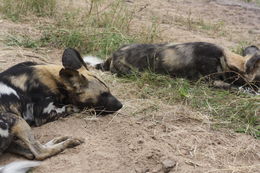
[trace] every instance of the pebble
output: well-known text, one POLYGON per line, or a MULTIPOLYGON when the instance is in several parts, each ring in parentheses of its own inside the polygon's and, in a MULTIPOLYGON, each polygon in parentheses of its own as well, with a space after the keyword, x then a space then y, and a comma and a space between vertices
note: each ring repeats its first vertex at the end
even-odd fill
POLYGON ((171 171, 171 169, 172 169, 176 166, 176 162, 172 160, 167 159, 167 160, 162 161, 162 164, 164 173, 167 173, 171 171))

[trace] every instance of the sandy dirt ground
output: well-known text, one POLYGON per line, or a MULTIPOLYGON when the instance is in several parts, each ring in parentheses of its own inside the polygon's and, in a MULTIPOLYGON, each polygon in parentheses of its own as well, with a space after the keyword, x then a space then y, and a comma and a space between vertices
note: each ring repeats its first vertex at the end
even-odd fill
MULTIPOLYGON (((223 129, 213 130, 212 124, 207 115, 192 109, 187 105, 177 105, 167 104, 157 99, 140 99, 133 84, 119 83, 117 79, 108 73, 93 71, 110 86, 112 93, 118 97, 124 104, 123 109, 112 115, 102 117, 86 114, 75 114, 67 118, 58 120, 33 129, 38 139, 43 143, 55 137, 62 136, 70 136, 81 137, 85 139, 85 143, 72 149, 68 149, 58 155, 43 161, 40 167, 32 171, 36 173, 75 173, 122 173, 126 172, 133 173, 187 172, 198 173, 205 172, 214 173, 233 172, 239 173, 260 172, 260 142, 249 135, 235 133, 231 130, 223 129)), ((135 16, 131 26, 132 32, 138 32, 143 26, 151 24, 151 17, 157 17, 160 22, 158 26, 162 41, 172 42, 207 41, 230 47, 238 46, 243 41, 260 46, 260 9, 257 5, 247 4, 239 1, 209 0, 126 0, 125 5, 130 9, 135 10, 135 16), (221 28, 209 30, 201 30, 184 22, 188 21, 203 21, 209 25, 214 26, 220 22, 221 28)), ((37 36, 39 32, 31 23, 14 23, 0 17, 0 71, 20 62, 30 60, 38 62, 60 63, 62 50, 42 48, 36 51, 31 49, 7 46, 3 41, 7 34, 18 31, 37 36)), ((16 160, 23 160, 23 158, 6 153, 0 157, 0 164, 6 164, 16 160)), ((75 5, 81 5, 78 1, 75 5)))

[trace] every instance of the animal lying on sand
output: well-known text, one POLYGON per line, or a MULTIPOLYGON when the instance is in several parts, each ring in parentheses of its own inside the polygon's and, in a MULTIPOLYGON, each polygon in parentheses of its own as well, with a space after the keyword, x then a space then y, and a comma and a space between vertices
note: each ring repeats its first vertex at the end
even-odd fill
POLYGON ((69 48, 64 51, 62 58, 62 65, 43 64, 39 64, 32 62, 24 62, 16 65, 0 73, 0 155, 4 152, 10 152, 21 155, 29 159, 43 160, 59 153, 67 148, 76 146, 82 144, 83 140, 78 138, 65 136, 56 138, 50 141, 45 144, 41 144, 35 137, 30 126, 39 126, 48 122, 56 120, 61 117, 64 117, 75 112, 78 112, 84 109, 93 108, 97 114, 107 114, 115 112, 122 108, 121 102, 111 94, 107 85, 86 69, 86 65, 78 52, 74 49, 69 48))
MULTIPOLYGON (((183 77, 192 80, 196 80, 202 77, 213 79, 213 81, 223 81, 233 85, 241 86, 253 81, 255 85, 260 85, 260 53, 253 48, 248 48, 244 56, 236 54, 226 49, 211 43, 203 42, 189 42, 191 43, 175 44, 132 44, 123 46, 117 50, 104 62, 95 65, 95 68, 105 71, 110 71, 118 75, 127 75, 133 73, 133 71, 143 71, 148 70, 157 73, 170 75, 172 77, 183 77)), ((83 61, 89 62, 87 56, 83 61)))

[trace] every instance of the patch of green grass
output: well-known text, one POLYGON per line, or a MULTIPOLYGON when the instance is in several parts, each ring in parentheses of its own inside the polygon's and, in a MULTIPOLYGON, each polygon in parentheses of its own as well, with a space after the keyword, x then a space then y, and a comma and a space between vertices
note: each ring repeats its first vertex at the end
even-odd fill
POLYGON ((37 39, 33 39, 29 36, 25 35, 21 36, 22 35, 10 35, 6 37, 5 42, 8 46, 18 46, 28 48, 38 48, 44 46, 42 41, 41 43, 41 41, 37 39))
POLYGON ((159 20, 156 18, 154 16, 151 20, 152 22, 150 26, 151 27, 143 28, 143 30, 139 35, 139 39, 138 37, 139 42, 148 43, 152 43, 156 40, 159 40, 161 36, 160 35, 159 28, 159 24, 158 26, 159 20))
POLYGON ((50 45, 62 48, 67 47, 73 47, 78 49, 84 53, 92 53, 98 56, 104 57, 109 55, 116 49, 122 45, 134 42, 135 40, 134 36, 130 36, 129 31, 129 25, 134 14, 127 10, 122 1, 118 0, 114 1, 108 6, 104 10, 100 10, 102 1, 91 1, 91 6, 89 10, 72 9, 66 10, 68 12, 57 14, 55 20, 54 26, 42 28, 45 32, 41 40, 49 43, 50 45))
POLYGON ((14 21, 20 20, 22 17, 23 16, 33 14, 37 16, 51 16, 55 13, 56 7, 56 0, 11 0, 2 0, 2 2, 0 7, 0 11, 7 17, 14 21))
POLYGON ((246 94, 240 93, 236 90, 232 91, 226 91, 226 90, 209 87, 208 83, 205 83, 202 81, 198 83, 193 83, 185 79, 179 78, 172 79, 171 77, 163 75, 156 74, 149 72, 145 72, 143 73, 130 75, 119 80, 123 82, 130 82, 135 83, 138 87, 139 98, 148 98, 155 97, 160 99, 168 103, 179 103, 181 102, 190 105, 198 110, 208 113, 211 117, 211 118, 215 123, 215 127, 224 127, 233 128, 235 131, 249 134, 257 138, 260 138, 260 96, 251 96, 246 94))
POLYGON ((242 0, 249 3, 252 2, 253 2, 259 5, 260 5, 260 0, 242 0))
POLYGON ((84 35, 84 33, 79 30, 73 30, 61 29, 53 27, 46 27, 42 36, 40 39, 40 42, 44 43, 41 45, 44 45, 52 47, 70 47, 79 49, 79 48, 83 47, 86 43, 85 44, 85 39, 86 35, 84 35))
POLYGON ((248 46, 252 45, 253 44, 247 41, 240 41, 237 46, 232 48, 231 50, 235 53, 242 55, 244 49, 248 46))
POLYGON ((184 27, 188 30, 199 31, 207 33, 209 35, 211 35, 224 36, 226 32, 225 31, 225 23, 224 21, 220 21, 214 22, 204 21, 203 19, 193 18, 192 15, 191 11, 190 11, 187 16, 179 16, 175 17, 175 23, 180 26, 184 27))
MULTIPOLYGON (((151 25, 143 28, 143 32, 131 34, 129 28, 131 22, 133 18, 133 12, 128 10, 121 0, 115 0, 106 6, 102 6, 103 0, 92 0, 91 3, 90 9, 82 9, 80 8, 74 9, 69 6, 62 11, 57 11, 52 18, 51 25, 44 22, 38 26, 41 31, 41 38, 36 40, 27 36, 23 40, 17 39, 7 41, 15 43, 14 45, 29 47, 27 43, 31 42, 32 43, 31 47, 36 47, 47 46, 61 48, 72 47, 77 49, 84 53, 89 53, 97 55, 95 56, 105 57, 109 56, 114 50, 118 49, 121 45, 137 42, 153 42, 159 37, 157 23, 156 25, 157 20, 155 18, 151 25)), ((7 4, 7 2, 11 3, 13 0, 4 0, 7 4)), ((32 2, 33 0, 28 0, 28 2, 32 2)), ((24 13, 25 16, 30 13, 24 13)))
POLYGON ((98 56, 110 56, 114 50, 118 49, 118 48, 124 44, 134 43, 135 39, 127 35, 122 34, 120 31, 116 30, 113 31, 111 28, 107 30, 109 31, 104 31, 101 33, 97 33, 93 35, 90 36, 90 39, 93 41, 89 41, 87 49, 86 48, 87 52, 90 52, 98 56))

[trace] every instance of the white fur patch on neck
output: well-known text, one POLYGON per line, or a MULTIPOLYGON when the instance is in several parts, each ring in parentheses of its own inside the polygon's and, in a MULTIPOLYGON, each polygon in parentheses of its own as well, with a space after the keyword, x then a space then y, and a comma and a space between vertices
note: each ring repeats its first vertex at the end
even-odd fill
POLYGON ((1 82, 0 83, 0 97, 3 95, 8 95, 13 94, 18 98, 20 98, 17 93, 14 89, 1 82))
POLYGON ((33 121, 34 119, 34 110, 33 112, 34 107, 34 103, 30 103, 26 104, 26 109, 23 114, 23 118, 27 121, 33 121))
POLYGON ((9 134, 8 129, 6 129, 4 130, 0 128, 0 137, 8 137, 9 134))
POLYGON ((64 106, 61 108, 56 107, 53 102, 52 102, 48 104, 48 106, 43 109, 43 113, 48 113, 48 114, 52 112, 50 111, 55 111, 57 113, 64 113, 66 110, 65 106, 64 106))
POLYGON ((85 56, 83 59, 85 63, 90 64, 92 66, 94 66, 98 64, 103 63, 103 60, 98 57, 93 56, 89 55, 90 56, 85 56))

